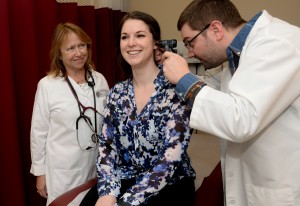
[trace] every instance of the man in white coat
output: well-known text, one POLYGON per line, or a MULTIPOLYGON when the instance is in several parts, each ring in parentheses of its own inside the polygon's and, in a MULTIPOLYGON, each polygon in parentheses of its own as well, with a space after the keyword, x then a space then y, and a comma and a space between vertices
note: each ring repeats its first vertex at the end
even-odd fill
POLYGON ((176 84, 176 93, 185 100, 192 110, 190 126, 197 129, 220 137, 222 144, 222 164, 225 199, 225 205, 250 206, 273 206, 300 205, 300 59, 300 29, 277 18, 272 17, 267 11, 260 12, 247 22, 242 18, 234 5, 228 0, 195 0, 190 3, 181 14, 177 25, 188 51, 188 56, 198 58, 206 69, 214 68, 228 61, 228 67, 223 69, 222 73, 220 90, 214 89, 190 73, 186 61, 179 55, 166 51, 163 56, 164 74, 172 83, 176 84))

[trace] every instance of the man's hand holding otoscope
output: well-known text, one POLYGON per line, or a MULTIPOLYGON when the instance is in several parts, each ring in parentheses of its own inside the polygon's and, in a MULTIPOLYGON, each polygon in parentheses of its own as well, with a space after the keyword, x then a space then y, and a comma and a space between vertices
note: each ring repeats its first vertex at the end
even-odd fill
POLYGON ((180 79, 186 74, 190 72, 187 61, 181 56, 177 54, 177 50, 173 48, 177 47, 177 40, 173 39, 171 40, 163 40, 159 41, 156 45, 161 49, 157 49, 155 55, 155 60, 161 64, 163 64, 163 69, 164 75, 171 83, 176 84, 177 84, 180 79))

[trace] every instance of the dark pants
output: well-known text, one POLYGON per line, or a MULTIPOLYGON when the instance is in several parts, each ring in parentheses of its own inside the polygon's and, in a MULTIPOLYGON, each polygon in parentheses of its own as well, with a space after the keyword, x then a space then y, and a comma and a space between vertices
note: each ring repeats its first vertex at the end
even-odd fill
MULTIPOLYGON (((195 197, 195 191, 194 178, 190 177, 186 177, 181 180, 177 183, 172 185, 167 185, 156 195, 148 199, 147 203, 141 204, 144 206, 165 206, 169 205, 176 206, 193 206, 195 197)), ((91 188, 82 201, 80 206, 94 206, 98 199, 97 184, 91 188)), ((135 180, 126 180, 121 182, 122 187, 121 188, 121 197, 125 193, 128 188, 135 184, 135 180)))

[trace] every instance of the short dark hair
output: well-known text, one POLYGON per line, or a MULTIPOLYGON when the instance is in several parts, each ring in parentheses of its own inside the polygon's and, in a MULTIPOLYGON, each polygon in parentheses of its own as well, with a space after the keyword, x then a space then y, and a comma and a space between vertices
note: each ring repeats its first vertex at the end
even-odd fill
POLYGON ((122 69, 126 77, 128 77, 132 75, 132 73, 131 66, 126 62, 121 53, 120 45, 121 31, 124 24, 127 20, 131 19, 140 20, 142 21, 148 26, 151 33, 155 42, 161 40, 161 32, 159 24, 156 19, 152 16, 146 13, 139 11, 134 11, 124 15, 120 23, 117 34, 116 49, 116 56, 119 67, 122 69))
POLYGON ((240 15, 238 10, 234 4, 229 0, 193 0, 183 11, 180 16, 177 23, 177 28, 180 32, 184 24, 188 24, 192 29, 197 30, 201 30, 205 26, 212 22, 212 21, 217 20, 221 22, 225 28, 235 28, 242 24, 246 22, 240 15))

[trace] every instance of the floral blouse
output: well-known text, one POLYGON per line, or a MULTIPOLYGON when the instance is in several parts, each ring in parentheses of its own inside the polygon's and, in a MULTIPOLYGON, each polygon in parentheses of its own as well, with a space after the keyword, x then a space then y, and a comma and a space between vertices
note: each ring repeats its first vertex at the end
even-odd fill
POLYGON ((99 196, 108 195, 113 195, 132 205, 138 205, 147 201, 148 198, 158 193, 167 184, 173 184, 184 177, 195 177, 195 172, 191 165, 187 150, 192 131, 189 127, 189 122, 190 110, 187 109, 185 103, 178 98, 175 93, 175 86, 165 79, 161 71, 154 82, 155 90, 150 99, 141 112, 138 115, 135 100, 134 89, 132 79, 116 84, 110 91, 103 124, 102 134, 99 140, 99 156, 97 160, 98 190, 99 196), (120 195, 121 179, 129 180, 133 178, 136 180, 136 184, 129 188, 122 197, 117 197, 120 195))

